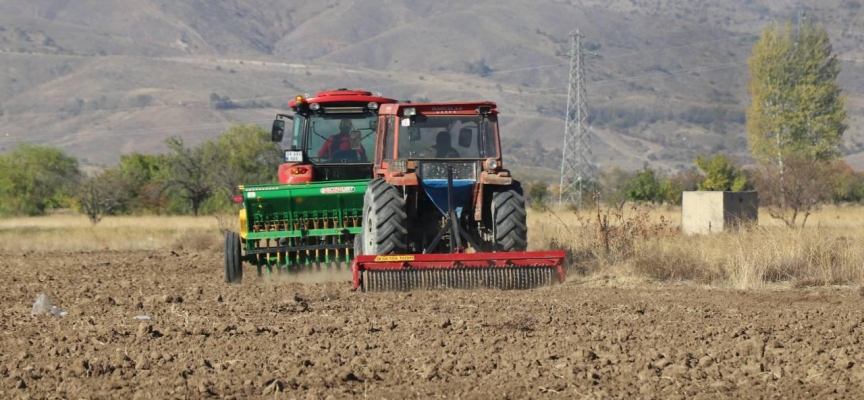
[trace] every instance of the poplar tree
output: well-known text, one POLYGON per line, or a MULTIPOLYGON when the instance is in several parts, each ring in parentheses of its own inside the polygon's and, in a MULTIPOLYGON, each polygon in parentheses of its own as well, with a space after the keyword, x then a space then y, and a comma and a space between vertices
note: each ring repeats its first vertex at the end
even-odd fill
POLYGON ((806 215, 823 200, 816 187, 824 182, 810 181, 808 172, 801 169, 821 169, 841 158, 840 146, 842 136, 846 128, 845 98, 837 82, 840 67, 825 28, 805 21, 797 26, 787 23, 782 25, 772 24, 766 28, 753 48, 753 53, 749 61, 751 105, 747 111, 748 141, 752 155, 762 167, 761 191, 771 191, 760 197, 769 200, 769 211, 773 217, 781 219, 788 225, 793 226, 798 215, 806 215))

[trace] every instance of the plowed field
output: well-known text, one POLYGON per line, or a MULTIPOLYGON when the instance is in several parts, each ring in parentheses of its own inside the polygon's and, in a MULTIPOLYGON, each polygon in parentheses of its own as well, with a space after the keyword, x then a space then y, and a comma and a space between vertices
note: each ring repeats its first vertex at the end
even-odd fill
POLYGON ((452 291, 370 294, 351 292, 347 274, 314 277, 317 282, 247 282, 237 287, 224 284, 220 252, 153 251, 119 252, 0 254, 0 306, 2 331, 0 361, 0 398, 390 398, 666 398, 864 398, 863 298, 853 289, 786 290, 743 292, 686 285, 616 288, 576 279, 559 286, 530 291, 452 291), (67 315, 29 315, 35 297, 44 292, 67 315))

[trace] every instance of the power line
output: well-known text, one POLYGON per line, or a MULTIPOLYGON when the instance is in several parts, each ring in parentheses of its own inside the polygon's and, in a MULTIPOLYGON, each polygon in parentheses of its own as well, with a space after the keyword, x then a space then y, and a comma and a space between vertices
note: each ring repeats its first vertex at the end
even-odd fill
MULTIPOLYGON (((649 79, 657 77, 669 77, 690 72, 703 72, 747 65, 747 61, 737 61, 739 62, 726 63, 695 67, 688 68, 663 72, 655 72, 647 74, 595 81, 585 84, 590 87, 595 87, 638 79, 649 79)), ((526 93, 534 95, 547 94, 556 94, 555 92, 560 91, 562 87, 550 87, 535 90, 525 91, 526 93)))
MULTIPOLYGON (((713 39, 699 42, 695 42, 682 45, 670 46, 658 49, 625 53, 606 56, 602 56, 603 60, 615 59, 632 56, 650 54, 657 54, 676 49, 698 46, 704 44, 754 37, 759 37, 759 34, 749 34, 745 35, 735 36, 713 39)), ((487 75, 493 75, 501 73, 514 72, 564 66, 568 65, 568 63, 556 63, 552 64, 548 64, 500 70, 494 70, 487 75)))

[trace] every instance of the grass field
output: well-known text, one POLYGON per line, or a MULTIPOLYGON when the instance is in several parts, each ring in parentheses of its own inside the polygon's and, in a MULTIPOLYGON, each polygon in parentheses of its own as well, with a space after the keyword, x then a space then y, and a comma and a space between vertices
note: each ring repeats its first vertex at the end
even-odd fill
MULTIPOLYGON (((624 285, 652 282, 684 282, 745 289, 787 285, 799 287, 829 285, 862 285, 864 279, 864 206, 828 206, 812 215, 805 229, 787 229, 761 211, 759 225, 739 232, 728 232, 697 236, 683 235, 680 231, 680 208, 640 206, 627 206, 620 212, 606 209, 577 212, 560 209, 529 213, 530 249, 564 248, 570 252, 570 276, 589 281, 613 282, 624 285)), ((234 217, 174 217, 156 216, 134 217, 108 217, 93 227, 85 217, 76 215, 54 215, 45 217, 0 219, 0 251, 21 251, 25 252, 172 249, 220 251, 222 246, 220 229, 232 228, 234 217)))
POLYGON ((219 221, 214 217, 194 217, 182 216, 106 217, 94 227, 84 215, 54 215, 42 217, 0 219, 0 250, 15 251, 53 251, 136 250, 156 249, 172 247, 184 247, 205 248, 214 246, 220 241, 219 221))
POLYGON ((596 210, 577 213, 563 210, 532 213, 529 223, 532 248, 565 247, 573 254, 572 267, 582 274, 593 278, 613 279, 620 283, 652 281, 685 281, 745 289, 777 284, 798 286, 841 285, 861 285, 864 280, 864 207, 830 206, 812 214, 805 229, 789 229, 762 210, 758 225, 742 231, 690 236, 680 233, 680 208, 632 206, 619 213, 603 209, 598 215, 596 210))

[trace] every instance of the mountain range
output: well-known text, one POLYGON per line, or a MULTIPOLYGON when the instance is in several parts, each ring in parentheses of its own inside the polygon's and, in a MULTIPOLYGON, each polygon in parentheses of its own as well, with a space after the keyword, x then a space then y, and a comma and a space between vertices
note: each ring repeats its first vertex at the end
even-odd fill
POLYGON ((749 160, 744 122, 748 98, 747 60, 760 32, 772 21, 796 21, 802 17, 825 25, 842 66, 840 84, 848 96, 849 126, 842 145, 848 164, 864 169, 864 130, 861 126, 864 91, 864 16, 859 0, 788 1, 784 0, 495 0, 462 1, 378 0, 231 0, 212 2, 197 0, 81 1, 63 0, 0 0, 0 153, 22 142, 59 146, 92 167, 113 165, 126 152, 162 152, 165 138, 179 134, 191 145, 216 136, 234 122, 267 125, 294 95, 342 87, 367 90, 414 101, 492 100, 498 102, 506 164, 531 179, 556 180, 560 168, 568 90, 570 38, 577 31, 583 36, 591 159, 601 168, 616 166, 631 170, 647 166, 669 173, 691 167, 697 154, 727 154, 745 165, 749 160))

